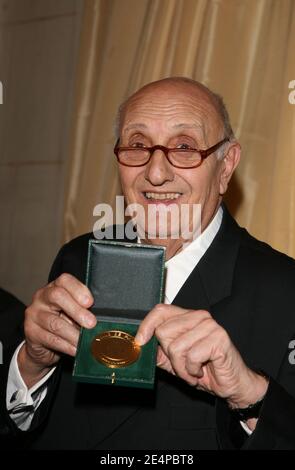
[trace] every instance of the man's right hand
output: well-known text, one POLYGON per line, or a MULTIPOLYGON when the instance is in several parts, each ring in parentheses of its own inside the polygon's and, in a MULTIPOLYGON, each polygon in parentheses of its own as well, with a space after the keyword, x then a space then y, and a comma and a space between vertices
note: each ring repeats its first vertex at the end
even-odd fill
POLYGON ((40 380, 58 362, 62 353, 75 357, 80 327, 91 328, 95 326, 97 321, 95 317, 88 309, 93 303, 93 298, 88 288, 72 275, 64 273, 55 280, 39 290, 34 294, 32 304, 26 309, 24 327, 26 341, 20 351, 18 357, 18 364, 21 376, 29 389, 40 380))

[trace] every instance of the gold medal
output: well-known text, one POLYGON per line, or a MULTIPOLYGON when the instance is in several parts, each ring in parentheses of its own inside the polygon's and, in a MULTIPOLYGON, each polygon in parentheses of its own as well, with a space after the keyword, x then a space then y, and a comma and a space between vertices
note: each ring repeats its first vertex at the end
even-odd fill
POLYGON ((139 357, 141 348, 135 341, 133 336, 128 333, 118 330, 110 330, 101 333, 92 340, 91 350, 92 354, 96 360, 110 368, 119 368, 128 366, 133 363, 136 362, 139 357))

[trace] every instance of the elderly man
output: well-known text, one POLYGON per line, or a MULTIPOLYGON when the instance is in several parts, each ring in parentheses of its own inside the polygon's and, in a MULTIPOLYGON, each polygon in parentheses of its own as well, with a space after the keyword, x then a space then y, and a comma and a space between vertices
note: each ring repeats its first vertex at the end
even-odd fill
POLYGON ((289 357, 291 340, 295 331, 295 265, 293 260, 256 240, 236 224, 222 203, 222 198, 240 158, 240 146, 234 137, 226 110, 220 97, 199 83, 185 78, 168 78, 145 86, 128 99, 120 108, 119 123, 119 140, 115 149, 122 186, 126 202, 141 204, 147 213, 150 204, 201 204, 201 234, 189 242, 173 237, 171 229, 166 238, 149 239, 147 226, 141 241, 166 246, 167 280, 165 290, 165 304, 157 305, 140 324, 136 339, 143 345, 154 333, 159 341, 157 385, 154 392, 149 391, 73 383, 71 379, 72 362, 76 352, 80 326, 93 328, 97 320, 88 310, 94 300, 83 282, 85 278, 87 246, 91 233, 67 243, 58 254, 51 271, 48 285, 38 290, 26 312, 25 339, 14 351, 7 375, 6 399, 2 398, 1 431, 12 444, 18 441, 33 449, 215 449, 223 448, 276 449, 295 448, 293 425, 295 421, 295 370, 289 357))

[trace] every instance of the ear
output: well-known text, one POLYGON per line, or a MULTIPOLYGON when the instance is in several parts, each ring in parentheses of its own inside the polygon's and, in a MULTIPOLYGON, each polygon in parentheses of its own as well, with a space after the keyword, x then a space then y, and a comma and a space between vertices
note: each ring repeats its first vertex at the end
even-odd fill
POLYGON ((227 190, 229 182, 240 160, 241 148, 240 144, 238 142, 230 143, 230 146, 227 151, 221 162, 220 184, 219 191, 220 195, 224 195, 227 190))

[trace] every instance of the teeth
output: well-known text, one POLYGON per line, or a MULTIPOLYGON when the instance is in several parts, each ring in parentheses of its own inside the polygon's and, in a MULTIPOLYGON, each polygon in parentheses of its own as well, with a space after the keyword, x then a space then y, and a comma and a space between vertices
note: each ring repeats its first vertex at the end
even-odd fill
POLYGON ((160 200, 173 199, 178 199, 176 198, 180 197, 181 193, 160 193, 146 192, 145 195, 146 198, 151 199, 160 200))

